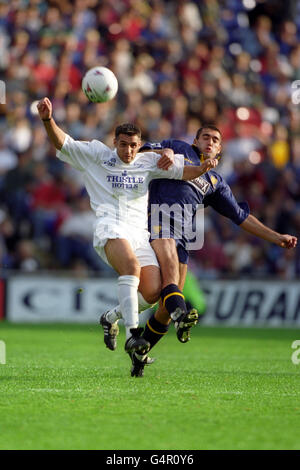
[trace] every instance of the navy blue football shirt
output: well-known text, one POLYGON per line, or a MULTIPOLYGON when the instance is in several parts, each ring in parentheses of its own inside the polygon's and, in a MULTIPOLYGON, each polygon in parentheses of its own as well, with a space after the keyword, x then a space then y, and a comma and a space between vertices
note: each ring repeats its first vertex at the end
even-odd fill
MULTIPOLYGON (((151 234, 151 239, 159 237, 166 238, 161 232, 161 225, 157 230, 156 219, 154 223, 155 210, 152 209, 165 204, 170 207, 174 204, 181 206, 182 210, 187 208, 190 213, 188 219, 192 221, 193 228, 195 225, 195 216, 199 204, 203 204, 205 207, 210 206, 222 215, 232 220, 235 224, 240 225, 249 215, 249 207, 246 202, 238 203, 235 198, 229 186, 223 178, 215 170, 211 170, 192 181, 187 181, 167 179, 159 179, 151 181, 149 189, 148 214, 148 229, 151 234)), ((201 165, 200 153, 197 147, 179 140, 167 139, 157 143, 145 143, 140 151, 148 149, 150 150, 169 148, 173 150, 175 154, 180 154, 184 155, 184 161, 185 165, 201 165)), ((178 214, 173 217, 174 213, 171 217, 170 238, 176 238, 177 249, 180 262, 186 264, 188 261, 188 254, 187 245, 191 240, 186 234, 183 228, 179 239, 176 230, 176 223, 178 223, 178 214)))

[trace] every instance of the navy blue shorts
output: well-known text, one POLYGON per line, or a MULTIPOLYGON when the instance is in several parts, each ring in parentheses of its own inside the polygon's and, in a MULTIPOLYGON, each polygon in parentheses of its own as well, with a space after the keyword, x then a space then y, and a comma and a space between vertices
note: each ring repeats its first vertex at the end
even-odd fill
POLYGON ((177 250, 179 261, 180 263, 184 264, 188 264, 189 256, 188 252, 179 242, 177 245, 177 250))

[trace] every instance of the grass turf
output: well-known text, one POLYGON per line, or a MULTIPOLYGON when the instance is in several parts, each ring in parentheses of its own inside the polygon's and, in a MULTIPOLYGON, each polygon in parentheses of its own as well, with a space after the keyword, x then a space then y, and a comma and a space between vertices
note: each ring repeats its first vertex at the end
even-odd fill
POLYGON ((152 365, 145 368, 145 378, 131 378, 129 359, 123 350, 125 337, 122 330, 117 351, 112 352, 105 348, 100 327, 87 325, 19 325, 2 322, 0 326, 0 339, 6 342, 7 365, 0 365, 0 449, 63 449, 144 450, 247 449, 299 449, 300 397, 299 385, 300 367, 291 362, 291 343, 300 337, 300 330, 274 329, 206 328, 200 326, 194 329, 191 342, 183 345, 178 342, 173 330, 158 344, 152 354, 158 360, 152 365))

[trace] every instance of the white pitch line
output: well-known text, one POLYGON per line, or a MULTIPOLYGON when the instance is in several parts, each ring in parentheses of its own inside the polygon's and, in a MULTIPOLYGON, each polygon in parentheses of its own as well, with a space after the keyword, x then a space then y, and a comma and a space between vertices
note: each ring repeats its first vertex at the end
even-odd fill
POLYGON ((285 396, 300 396, 300 393, 278 393, 263 391, 250 392, 244 391, 246 392, 240 391, 216 391, 215 394, 223 394, 242 395, 253 395, 257 394, 264 395, 271 395, 275 397, 278 396, 280 397, 285 396))
MULTIPOLYGON (((215 391, 209 395, 235 395, 239 396, 246 395, 257 395, 255 394, 263 395, 267 395, 265 396, 271 395, 274 397, 300 397, 300 392, 290 393, 275 393, 271 391, 262 391, 258 390, 254 392, 242 391, 232 391, 226 390, 224 391, 215 391)), ((45 388, 32 388, 24 389, 25 388, 14 391, 14 393, 27 393, 25 392, 41 393, 94 393, 99 391, 99 389, 67 389, 45 388)), ((195 390, 189 390, 184 393, 195 393, 195 390)), ((131 391, 127 390, 129 392, 131 391)))
POLYGON ((89 392, 92 390, 73 389, 64 389, 46 388, 28 388, 30 389, 26 389, 20 390, 18 391, 23 393, 27 391, 28 392, 35 392, 58 393, 70 393, 77 392, 81 393, 89 391, 89 392))

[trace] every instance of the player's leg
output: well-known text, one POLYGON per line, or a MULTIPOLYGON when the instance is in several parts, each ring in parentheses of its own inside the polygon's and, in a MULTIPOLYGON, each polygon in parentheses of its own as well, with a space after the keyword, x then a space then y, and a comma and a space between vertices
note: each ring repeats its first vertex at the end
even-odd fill
MULTIPOLYGON (((150 344, 150 350, 167 334, 171 320, 169 314, 166 309, 162 304, 162 300, 160 298, 158 310, 152 315, 145 325, 145 329, 143 334, 143 338, 147 340, 150 344)), ((146 355, 133 354, 131 355, 132 363, 131 375, 139 377, 143 376, 144 366, 151 364, 155 361, 146 355)), ((178 281, 179 287, 182 290, 184 286, 187 269, 187 264, 179 263, 179 277, 178 281)))
MULTIPOLYGON (((135 254, 141 267, 140 272, 140 280, 138 290, 138 311, 140 313, 149 308, 158 301, 161 290, 161 279, 160 270, 156 256, 147 239, 145 245, 136 250, 135 254)), ((107 312, 106 311, 106 316, 112 324, 122 318, 121 309, 120 305, 117 306, 107 312)))
POLYGON ((176 243, 174 239, 170 238, 171 239, 156 239, 152 241, 151 245, 155 252, 161 269, 162 283, 161 299, 164 306, 173 320, 177 319, 180 316, 187 313, 186 305, 182 291, 178 288, 179 278, 179 263, 176 246, 176 243))
MULTIPOLYGON (((136 254, 141 266, 141 270, 139 290, 139 305, 143 310, 148 308, 158 300, 161 292, 161 278, 160 269, 156 255, 148 240, 148 234, 146 239, 136 248, 136 254), (142 298, 144 302, 141 302, 142 298)), ((138 353, 135 353, 130 355, 132 363, 131 376, 142 377, 144 372, 145 365, 150 364, 154 361, 146 355, 142 355, 138 353)))
MULTIPOLYGON (((167 326, 171 323, 171 319, 169 314, 167 310, 163 305, 162 301, 160 298, 159 306, 155 313, 154 314, 155 319, 160 323, 167 326)), ((179 277, 178 286, 181 292, 182 291, 183 291, 187 270, 187 264, 179 263, 179 277)))
MULTIPOLYGON (((149 265, 141 268, 139 291, 138 295, 139 297, 139 308, 141 312, 152 306, 158 301, 160 295, 161 289, 161 281, 160 270, 158 266, 154 265, 149 265)), ((148 357, 147 354, 131 353, 130 356, 132 364, 131 371, 131 376, 136 377, 143 377, 144 373, 144 369, 145 365, 153 364, 154 360, 148 357)), ((144 334, 141 336, 144 337, 144 334)))
POLYGON ((176 246, 176 241, 172 238, 168 239, 156 239, 152 240, 151 245, 154 250, 160 266, 161 270, 162 288, 166 287, 168 284, 173 283, 177 285, 179 282, 179 263, 176 246))
MULTIPOLYGON (((178 305, 174 302, 170 303, 176 296, 183 310, 185 306, 182 293, 178 289, 177 284, 179 281, 179 267, 175 241, 171 239, 159 239, 152 242, 151 245, 154 250, 160 265, 162 276, 162 283, 163 289, 161 293, 162 295, 166 290, 169 300, 168 304, 175 311, 178 305), (162 269, 163 263, 166 268, 162 269), (169 258, 169 263, 165 262, 169 258), (171 289, 168 291, 168 285, 171 289), (175 249, 175 257, 174 254, 174 247, 175 249)), ((150 344, 151 349, 168 331, 170 320, 169 314, 162 305, 162 300, 160 299, 161 310, 166 316, 165 321, 161 322, 156 320, 154 314, 151 317, 146 324, 143 336, 150 344)), ((146 355, 137 357, 136 355, 132 357, 132 365, 133 363, 132 374, 134 370, 136 375, 143 374, 144 365, 149 358, 146 355)))
MULTIPOLYGON (((162 300, 160 299, 158 308, 154 314, 150 317, 146 324, 145 329, 143 336, 150 344, 150 350, 167 334, 171 321, 170 315, 164 306, 162 300)), ((182 291, 184 285, 187 268, 186 264, 179 263, 179 277, 178 286, 182 291)))
MULTIPOLYGON (((157 310, 150 318, 147 322, 143 336, 150 344, 150 350, 167 334, 171 320, 169 314, 160 299, 159 306, 157 310)), ((183 339, 186 343, 189 339, 190 328, 195 325, 198 319, 198 315, 196 311, 192 310, 187 315, 185 319, 185 324, 183 324, 181 328, 179 326, 179 333, 180 339, 183 339)), ((179 256, 183 262, 179 262, 179 275, 178 288, 182 291, 185 283, 187 268, 187 256, 180 250, 178 250, 179 256)), ((178 335, 178 328, 177 333, 178 335)))
MULTIPOLYGON (((120 304, 122 316, 125 325, 126 335, 125 352, 138 351, 143 354, 146 353, 150 346, 148 342, 142 338, 140 338, 141 330, 138 326, 138 296, 137 292, 140 279, 140 274, 141 270, 139 262, 128 240, 119 238, 117 239, 109 239, 105 245, 104 249, 107 260, 112 267, 119 273, 118 284, 118 296, 120 304)), ((101 323, 105 331, 105 322, 109 320, 105 316, 101 323)))
POLYGON ((160 296, 161 288, 161 279, 160 268, 156 265, 141 266, 139 290, 139 310, 142 311, 150 307, 157 302, 160 296))
MULTIPOLYGON (((199 314, 195 308, 191 308, 193 309, 189 310, 183 321, 176 324, 175 321, 175 326, 178 338, 180 342, 185 343, 190 340, 190 332, 191 328, 197 324, 199 318, 199 314)), ((179 288, 183 291, 184 286, 186 278, 188 267, 187 262, 181 263, 180 261, 179 266, 179 288)), ((185 261, 189 260, 185 256, 181 254, 180 250, 178 250, 178 256, 185 261)))
MULTIPOLYGON (((160 270, 157 262, 157 265, 152 265, 142 266, 140 272, 140 281, 138 289, 138 312, 140 313, 154 305, 159 299, 161 288, 161 281, 160 270)), ((116 337, 119 331, 117 323, 122 317, 121 306, 120 304, 106 312, 101 317, 100 322, 104 327, 103 323, 109 323, 108 327, 112 329, 111 333, 106 336, 106 345, 110 350, 115 350, 117 345, 116 337)))
MULTIPOLYGON (((174 323, 179 341, 184 343, 190 340, 190 330, 197 322, 198 316, 196 311, 188 312, 182 291, 183 287, 187 268, 188 256, 187 250, 180 245, 176 246, 175 239, 157 239, 152 241, 152 246, 155 251, 161 267, 163 288, 161 294, 162 303, 157 314, 156 319, 160 318, 165 326, 169 324, 165 310, 161 307, 165 307, 174 323)), ((155 322, 153 318, 153 330, 155 322)))
POLYGON ((179 262, 179 282, 178 284, 180 289, 183 291, 184 286, 186 278, 188 267, 187 263, 185 263, 179 262))

